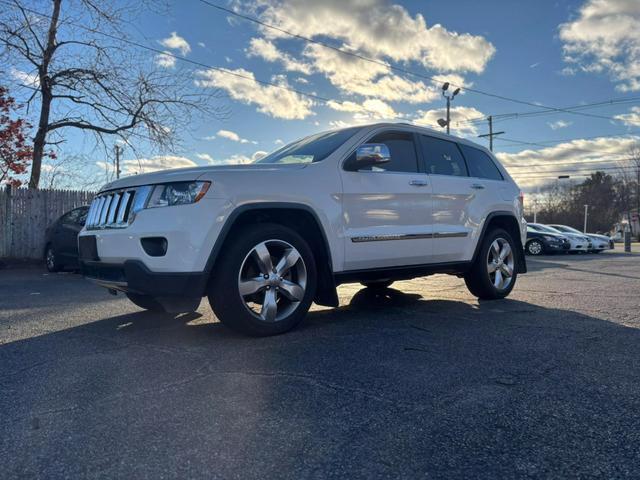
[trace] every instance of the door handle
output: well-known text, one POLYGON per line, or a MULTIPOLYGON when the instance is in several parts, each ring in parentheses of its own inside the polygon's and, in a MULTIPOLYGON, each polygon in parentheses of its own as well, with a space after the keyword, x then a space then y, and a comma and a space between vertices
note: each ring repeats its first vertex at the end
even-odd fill
POLYGON ((472 187, 470 188, 479 190, 481 189, 485 189, 485 186, 480 184, 474 184, 470 186, 472 187))
POLYGON ((429 183, 425 180, 421 180, 416 179, 409 181, 409 184, 413 186, 425 186, 429 183))

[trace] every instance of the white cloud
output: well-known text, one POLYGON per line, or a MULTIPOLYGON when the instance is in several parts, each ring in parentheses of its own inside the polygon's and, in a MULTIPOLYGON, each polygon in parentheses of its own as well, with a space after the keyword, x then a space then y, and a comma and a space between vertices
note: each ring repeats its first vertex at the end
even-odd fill
MULTIPOLYGON (((198 166, 195 162, 188 158, 180 156, 165 155, 153 156, 155 157, 136 159, 129 159, 121 162, 121 168, 123 175, 128 175, 137 174, 170 169, 190 167, 198 166)), ((104 162, 96 162, 98 166, 106 170, 112 169, 114 165, 104 162)))
POLYGON ((640 23, 640 2, 636 0, 588 0, 579 10, 577 18, 572 21, 560 25, 560 39, 564 42, 563 49, 566 61, 572 65, 568 72, 575 73, 575 65, 585 72, 606 73, 618 84, 617 89, 624 91, 635 91, 640 90, 640 23))
MULTIPOLYGON (((289 119, 303 119, 314 114, 310 108, 314 105, 312 101, 292 91, 270 85, 263 85, 256 81, 253 73, 243 69, 229 70, 222 71, 210 69, 197 71, 196 85, 219 88, 226 91, 230 97, 243 103, 257 106, 258 111, 276 118, 289 119)), ((280 76, 272 77, 273 82, 286 88, 290 88, 285 78, 280 76)))
POLYGON ((156 65, 165 68, 174 68, 177 60, 174 56, 170 55, 168 51, 167 52, 156 55, 155 60, 156 65))
POLYGON ((188 54, 191 50, 191 47, 187 41, 182 37, 177 34, 177 32, 171 32, 170 36, 160 41, 160 44, 169 49, 174 50, 178 50, 184 56, 188 54))
POLYGON ((247 139, 241 137, 236 133, 232 131, 226 130, 219 130, 215 136, 209 137, 205 137, 208 139, 212 139, 218 137, 245 144, 246 143, 254 143, 247 139))
POLYGON ((203 42, 197 42, 197 45, 202 48, 205 48, 206 46, 207 45, 203 42))
POLYGON ((536 150, 528 149, 515 153, 497 153, 498 158, 520 186, 530 188, 534 186, 546 184, 555 181, 558 175, 557 170, 571 171, 571 176, 579 180, 584 179, 579 175, 587 175, 596 171, 600 168, 618 166, 618 162, 627 158, 630 148, 639 141, 640 137, 605 137, 591 140, 578 139, 549 147, 536 150), (530 176, 552 177, 534 179, 530 176), (585 162, 582 166, 572 162, 585 162), (571 162, 569 166, 561 164, 571 162))
POLYGON ((556 130, 569 127, 574 123, 572 122, 563 120, 560 120, 552 122, 547 122, 547 124, 552 130, 556 130))
MULTIPOLYGON (((482 72, 495 51, 493 45, 481 36, 453 32, 438 24, 428 27, 423 16, 419 13, 414 17, 402 6, 386 0, 361 0, 349 3, 347 9, 343 0, 325 0, 321 2, 302 0, 281 0, 262 4, 261 17, 265 22, 308 37, 329 37, 342 41, 344 45, 372 56, 406 62, 415 61, 429 68, 441 71, 463 71, 482 72)), ((264 27, 263 32, 265 36, 273 38, 284 35, 264 27)))
MULTIPOLYGON (((450 108, 451 123, 450 128, 452 134, 463 136, 478 136, 477 124, 473 123, 467 123, 466 120, 483 118, 486 116, 481 112, 473 107, 458 106, 450 108)), ((437 120, 441 118, 446 118, 446 108, 439 108, 428 110, 418 110, 417 117, 413 119, 414 123, 428 127, 436 130, 443 131, 444 129, 438 125, 437 120)))
POLYGON ((367 99, 361 104, 350 101, 337 102, 332 100, 327 102, 327 106, 337 111, 356 113, 355 119, 394 119, 400 116, 390 105, 378 99, 367 99))
POLYGON ((622 121, 625 125, 629 126, 633 126, 635 127, 640 126, 640 107, 636 106, 631 108, 630 113, 617 115, 613 117, 614 119, 622 121))
POLYGON ((24 86, 37 88, 39 85, 39 77, 37 72, 30 73, 19 70, 12 67, 10 71, 11 76, 16 80, 24 86))
POLYGON ((205 153, 196 153, 196 157, 197 157, 202 160, 209 162, 207 163, 211 163, 214 161, 213 157, 209 154, 205 153))
POLYGON ((377 98, 384 101, 401 101, 411 103, 424 103, 432 101, 439 97, 439 93, 435 86, 427 85, 423 82, 410 80, 392 73, 391 69, 384 64, 373 63, 353 57, 347 56, 340 53, 315 44, 309 44, 302 53, 314 64, 314 70, 323 74, 337 88, 345 93, 377 98))
POLYGON ((274 142, 275 145, 282 145, 284 144, 283 140, 279 139, 276 139, 274 142))
POLYGON ((269 153, 265 151, 256 151, 250 156, 239 154, 235 154, 225 159, 220 159, 220 160, 211 158, 207 159, 211 165, 227 165, 248 164, 252 163, 262 158, 269 153))
POLYGON ((273 42, 262 38, 254 38, 250 40, 250 47, 246 50, 249 57, 256 56, 261 58, 269 62, 280 62, 287 71, 294 71, 306 74, 310 74, 312 70, 312 66, 306 63, 297 60, 288 54, 279 50, 278 49, 273 42))

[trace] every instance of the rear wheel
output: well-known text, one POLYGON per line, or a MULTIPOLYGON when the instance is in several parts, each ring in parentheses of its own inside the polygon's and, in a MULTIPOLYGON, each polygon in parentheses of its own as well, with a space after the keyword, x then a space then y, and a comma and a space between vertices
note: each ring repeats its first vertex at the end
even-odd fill
POLYGON ((127 298, 137 306, 146 310, 154 312, 165 312, 165 310, 159 302, 152 297, 147 295, 128 293, 126 293, 127 298))
POLYGON ((530 240, 526 245, 526 251, 531 255, 539 255, 543 254, 544 250, 543 244, 538 240, 530 240))
POLYGON ((471 269, 465 276, 465 282, 471 293, 481 299, 498 299, 506 297, 514 287, 517 277, 515 249, 515 243, 507 231, 501 229, 493 229, 484 238, 476 259, 471 269))
POLYGON ((393 280, 376 280, 378 281, 373 281, 361 282, 362 285, 368 288, 373 289, 384 289, 389 287, 394 283, 393 280))
POLYGON ((258 224, 244 229, 235 235, 233 244, 229 244, 224 257, 220 259, 210 285, 208 298, 214 312, 223 324, 242 333, 255 336, 267 336, 283 333, 297 326, 305 316, 315 295, 316 287, 316 268, 313 253, 305 240, 293 230, 278 224, 258 224))
POLYGON ((45 252, 45 263, 46 267, 49 272, 57 272, 61 270, 63 266, 59 261, 57 254, 51 245, 47 245, 45 252))

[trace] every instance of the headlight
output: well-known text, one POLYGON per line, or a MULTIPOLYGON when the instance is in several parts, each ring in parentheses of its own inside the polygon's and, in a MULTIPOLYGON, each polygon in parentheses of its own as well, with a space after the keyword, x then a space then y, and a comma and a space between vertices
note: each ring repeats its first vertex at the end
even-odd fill
POLYGON ((146 208, 152 208, 190 204, 198 202, 206 193, 210 186, 210 182, 195 181, 197 182, 178 182, 153 186, 153 190, 147 203, 146 208))
POLYGON ((547 240, 547 241, 551 241, 554 242, 558 241, 558 238, 552 236, 544 235, 543 234, 543 238, 547 240))

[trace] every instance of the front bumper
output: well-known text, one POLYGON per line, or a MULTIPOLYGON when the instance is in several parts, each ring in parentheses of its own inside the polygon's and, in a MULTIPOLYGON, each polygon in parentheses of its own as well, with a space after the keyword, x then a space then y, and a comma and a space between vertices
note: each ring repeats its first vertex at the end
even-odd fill
POLYGON ((156 298, 167 297, 185 297, 200 298, 204 295, 208 276, 203 272, 152 272, 140 260, 128 260, 121 264, 109 264, 101 262, 83 260, 81 263, 83 275, 89 280, 103 287, 113 290, 129 293, 152 296, 156 298))

